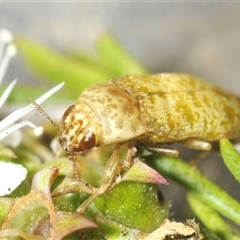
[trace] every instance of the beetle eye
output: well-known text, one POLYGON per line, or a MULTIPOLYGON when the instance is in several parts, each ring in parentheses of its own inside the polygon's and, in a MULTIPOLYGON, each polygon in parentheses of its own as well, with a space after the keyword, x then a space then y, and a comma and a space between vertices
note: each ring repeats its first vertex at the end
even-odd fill
POLYGON ((92 148, 96 146, 96 139, 95 135, 92 131, 88 131, 82 139, 79 145, 79 149, 83 150, 87 150, 92 148))

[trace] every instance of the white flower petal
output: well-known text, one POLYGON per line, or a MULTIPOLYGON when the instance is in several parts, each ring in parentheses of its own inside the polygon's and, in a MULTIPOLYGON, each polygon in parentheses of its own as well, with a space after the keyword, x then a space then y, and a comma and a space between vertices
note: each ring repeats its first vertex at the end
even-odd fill
POLYGON ((1 29, 0 32, 0 63, 1 63, 4 53, 7 43, 8 45, 11 41, 12 43, 13 37, 10 31, 6 29, 1 29))
MULTIPOLYGON (((29 104, 29 105, 21 109, 19 109, 15 111, 9 115, 0 122, 0 132, 8 127, 25 115, 29 112, 34 109, 34 108, 33 104, 29 104)), ((51 89, 35 101, 39 104, 40 104, 52 95, 61 88, 64 84, 65 83, 62 83, 58 85, 51 89)), ((0 139, 1 141, 1 136, 0 139)))
POLYGON ((13 132, 25 126, 28 126, 32 128, 36 128, 36 125, 29 121, 25 121, 18 123, 14 125, 13 126, 8 128, 0 133, 0 140, 1 140, 6 137, 13 132))
MULTIPOLYGON (((0 122, 0 141, 11 133, 27 125, 33 128, 37 128, 34 124, 29 121, 20 122, 20 123, 13 125, 16 122, 22 117, 32 110, 36 107, 32 104, 29 105, 21 109, 15 111, 5 118, 0 122)), ((0 85, 7 69, 11 57, 16 55, 17 50, 15 45, 11 43, 13 39, 12 33, 5 29, 1 29, 0 32, 0 85)), ((40 104, 61 88, 65 83, 61 83, 53 88, 36 100, 36 104, 40 104)), ((12 82, 11 82, 0 98, 0 109, 8 97, 16 83, 16 79, 12 82)))
POLYGON ((3 93, 0 98, 0 109, 2 106, 5 102, 11 92, 15 85, 17 81, 17 79, 15 79, 15 80, 11 82, 3 93))
MULTIPOLYGON (((59 84, 51 89, 43 95, 36 100, 36 102, 37 104, 41 104, 43 102, 51 96, 60 89, 62 88, 65 83, 66 82, 61 82, 63 83, 59 84)), ((34 108, 34 107, 31 103, 30 105, 34 108)))
POLYGON ((17 164, 4 162, 0 161, 0 196, 3 196, 9 194, 19 186, 21 182, 25 179, 27 174, 27 170, 21 165, 17 164))
POLYGON ((10 58, 14 56, 16 53, 16 49, 15 45, 11 44, 9 44, 6 48, 5 52, 1 54, 4 54, 1 56, 0 69, 0 85, 5 74, 10 61, 10 58))

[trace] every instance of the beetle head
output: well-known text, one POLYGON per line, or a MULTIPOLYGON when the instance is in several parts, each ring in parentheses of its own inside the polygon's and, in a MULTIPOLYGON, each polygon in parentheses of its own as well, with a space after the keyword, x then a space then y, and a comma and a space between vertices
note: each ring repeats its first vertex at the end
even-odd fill
POLYGON ((99 146, 99 138, 101 131, 99 124, 94 113, 90 107, 84 103, 78 101, 76 104, 69 107, 65 112, 63 116, 62 122, 62 126, 60 132, 59 142, 64 151, 71 153, 78 152, 90 149, 96 146, 99 146))

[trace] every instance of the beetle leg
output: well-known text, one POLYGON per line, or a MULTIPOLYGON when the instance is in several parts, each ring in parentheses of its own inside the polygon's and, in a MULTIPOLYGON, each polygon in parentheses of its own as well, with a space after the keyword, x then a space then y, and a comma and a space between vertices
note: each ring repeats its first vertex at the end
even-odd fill
POLYGON ((119 149, 120 151, 120 146, 117 146, 114 150, 105 167, 105 170, 103 176, 103 180, 101 185, 94 194, 90 196, 87 200, 80 205, 77 210, 78 213, 83 213, 85 210, 92 202, 97 196, 104 193, 112 187, 116 181, 116 175, 117 177, 119 173, 119 169, 120 159, 119 161, 120 154, 119 149))
POLYGON ((162 155, 172 157, 178 157, 179 155, 179 150, 166 147, 156 146, 148 146, 140 144, 140 146, 144 148, 145 149, 150 152, 158 155, 162 155))
POLYGON ((135 144, 131 143, 128 143, 127 154, 125 159, 123 163, 124 168, 131 168, 129 167, 133 165, 133 160, 135 157, 137 152, 137 148, 136 148, 135 144))
POLYGON ((206 151, 210 151, 212 147, 211 143, 195 139, 186 139, 178 142, 188 147, 193 149, 206 151))

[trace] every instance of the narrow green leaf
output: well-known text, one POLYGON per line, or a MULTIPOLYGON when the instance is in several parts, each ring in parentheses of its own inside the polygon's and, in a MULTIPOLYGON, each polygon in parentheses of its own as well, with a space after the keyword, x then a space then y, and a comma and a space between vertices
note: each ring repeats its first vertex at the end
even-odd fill
POLYGON ((132 57, 130 55, 111 35, 107 34, 105 34, 98 40, 97 45, 97 49, 105 65, 115 72, 115 77, 127 74, 146 74, 147 70, 142 66, 132 57))
POLYGON ((196 194, 199 198, 211 207, 220 213, 234 222, 240 225, 240 203, 231 197, 228 193, 223 190, 217 185, 209 180, 192 166, 191 166, 184 161, 178 158, 151 156, 153 155, 145 157, 149 163, 154 166, 156 170, 174 180, 185 187, 189 191, 196 194))
POLYGON ((238 182, 240 182, 240 155, 235 149, 229 140, 224 137, 220 139, 220 148, 222 156, 226 166, 227 166, 229 170, 238 182))
POLYGON ((93 68, 98 69, 104 72, 105 71, 108 76, 109 74, 109 78, 112 77, 114 72, 110 67, 106 66, 104 62, 100 59, 99 60, 99 56, 97 56, 97 54, 85 52, 83 51, 78 51, 75 53, 73 53, 68 56, 68 58, 73 60, 79 63, 80 64, 88 65, 88 66, 93 68))
POLYGON ((88 64, 80 63, 72 59, 69 59, 66 57, 49 48, 44 46, 39 43, 29 39, 25 38, 17 38, 16 44, 20 52, 25 60, 32 70, 33 70, 38 74, 48 79, 55 83, 58 83, 64 81, 66 82, 66 88, 70 89, 74 94, 74 92, 78 94, 85 88, 91 84, 108 80, 109 76, 105 71, 88 64))
POLYGON ((214 209, 210 207, 204 202, 199 199, 198 196, 188 192, 187 197, 188 202, 192 209, 195 214, 210 231, 215 233, 224 240, 232 239, 232 231, 222 218, 214 209))

